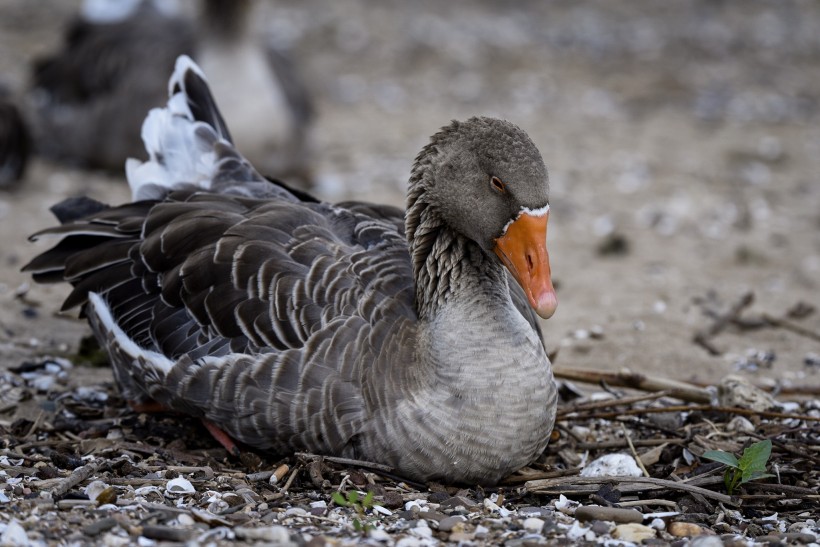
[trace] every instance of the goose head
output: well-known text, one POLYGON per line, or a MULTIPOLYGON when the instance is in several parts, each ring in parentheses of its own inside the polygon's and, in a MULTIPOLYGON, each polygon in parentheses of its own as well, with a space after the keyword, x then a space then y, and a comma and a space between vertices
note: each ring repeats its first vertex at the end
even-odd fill
MULTIPOLYGON (((416 184, 422 186, 426 202, 449 227, 478 245, 491 260, 500 261, 521 286, 532 308, 543 318, 551 318, 558 304, 553 286, 546 242, 549 213, 549 183, 547 171, 539 151, 526 133, 512 123, 492 118, 476 117, 463 122, 454 122, 435 135, 417 159, 415 169, 418 179, 416 184)), ((412 210, 415 192, 411 190, 408 210, 412 210)), ((408 237, 412 236, 412 230, 408 229, 408 237)))

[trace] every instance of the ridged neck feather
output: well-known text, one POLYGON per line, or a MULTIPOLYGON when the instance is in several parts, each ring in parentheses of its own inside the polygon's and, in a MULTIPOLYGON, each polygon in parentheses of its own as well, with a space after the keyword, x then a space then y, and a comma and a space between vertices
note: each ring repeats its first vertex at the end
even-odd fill
POLYGON ((439 148, 450 135, 449 126, 434 137, 430 144, 424 147, 416 158, 410 177, 405 220, 405 227, 416 285, 416 308, 420 318, 431 319, 439 307, 446 302, 453 291, 468 284, 505 283, 502 267, 494 262, 481 249, 478 244, 464 237, 447 224, 429 190, 435 184, 436 170, 436 161, 440 153, 439 148))

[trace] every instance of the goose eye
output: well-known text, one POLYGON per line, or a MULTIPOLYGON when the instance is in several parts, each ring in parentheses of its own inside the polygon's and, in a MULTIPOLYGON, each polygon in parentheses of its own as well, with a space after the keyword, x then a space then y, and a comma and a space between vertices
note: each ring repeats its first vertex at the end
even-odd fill
POLYGON ((506 190, 505 185, 498 177, 494 176, 492 177, 491 178, 491 184, 493 188, 497 191, 503 194, 506 190))

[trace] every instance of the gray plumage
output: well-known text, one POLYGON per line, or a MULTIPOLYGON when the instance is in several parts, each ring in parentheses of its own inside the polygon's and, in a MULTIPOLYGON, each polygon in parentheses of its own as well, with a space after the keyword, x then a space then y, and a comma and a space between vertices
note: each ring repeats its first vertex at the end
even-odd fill
MULTIPOLYGON (((25 267, 40 281, 68 280, 74 287, 63 308, 81 305, 102 345, 109 350, 116 379, 129 400, 152 399, 168 407, 212 421, 235 438, 251 446, 284 454, 299 450, 363 459, 389 465, 412 479, 491 484, 537 458, 546 446, 555 416, 556 392, 537 322, 522 291, 492 251, 493 242, 523 207, 534 209, 548 205, 548 176, 536 147, 520 128, 498 119, 474 118, 445 126, 419 154, 412 171, 404 226, 398 209, 359 203, 331 204, 301 199, 277 184, 260 180, 251 169, 229 171, 244 176, 229 182, 219 171, 242 157, 208 123, 182 108, 173 118, 191 121, 190 136, 212 145, 215 186, 181 174, 174 183, 150 187, 153 198, 110 208, 83 202, 87 215, 76 220, 63 210, 66 223, 32 237, 58 236, 61 242, 25 267), (491 175, 502 177, 508 188, 502 196, 487 183, 491 175)), ((177 63, 176 89, 188 98, 208 91, 196 68, 177 63)), ((141 167, 161 168, 158 153, 141 167)), ((148 171, 131 170, 130 180, 148 171)))

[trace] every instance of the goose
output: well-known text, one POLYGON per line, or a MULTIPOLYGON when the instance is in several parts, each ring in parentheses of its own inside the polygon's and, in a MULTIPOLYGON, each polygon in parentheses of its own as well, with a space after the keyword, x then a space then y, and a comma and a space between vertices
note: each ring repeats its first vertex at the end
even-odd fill
POLYGON ((327 203, 294 193, 262 177, 234 146, 202 71, 189 57, 181 56, 171 77, 167 107, 150 111, 142 129, 149 160, 129 160, 126 170, 134 201, 113 208, 86 198, 60 204, 55 211, 62 224, 34 234, 31 239, 57 238, 57 244, 24 266, 38 282, 67 281, 74 286, 62 309, 80 306, 100 344, 108 351, 116 380, 126 400, 194 415, 244 445, 282 455, 303 451, 382 463, 410 480, 491 485, 536 459, 546 447, 555 418, 557 393, 537 317, 550 318, 557 306, 546 243, 549 208, 549 177, 540 153, 526 132, 510 122, 483 116, 453 122, 438 131, 416 157, 410 176, 406 210, 363 202, 327 203))
POLYGON ((0 189, 9 189, 15 187, 24 176, 30 151, 30 139, 29 134, 18 107, 11 99, 5 87, 0 86, 0 189))
POLYGON ((297 69, 287 55, 249 30, 253 5, 250 0, 200 0, 198 20, 183 16, 171 0, 84 0, 80 16, 69 27, 62 50, 37 61, 33 68, 29 116, 38 151, 47 157, 73 165, 121 172, 128 157, 143 157, 144 149, 138 132, 147 111, 166 102, 167 77, 180 53, 193 55, 202 66, 220 76, 220 85, 213 91, 234 123, 235 139, 263 173, 292 178, 306 188, 313 178, 306 166, 311 152, 310 129, 314 114, 311 97, 297 69))

